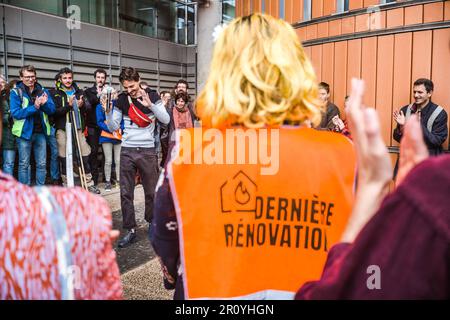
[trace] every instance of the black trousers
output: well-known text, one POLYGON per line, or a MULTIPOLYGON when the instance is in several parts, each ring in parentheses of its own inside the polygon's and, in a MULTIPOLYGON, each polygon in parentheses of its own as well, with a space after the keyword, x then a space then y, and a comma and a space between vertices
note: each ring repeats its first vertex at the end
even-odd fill
POLYGON ((98 155, 99 143, 99 139, 101 132, 102 131, 98 128, 94 128, 88 127, 88 131, 87 142, 91 148, 91 154, 90 152, 88 163, 89 161, 89 166, 91 170, 93 180, 95 185, 99 184, 98 183, 99 174, 98 155))
POLYGON ((167 160, 169 148, 169 137, 167 137, 160 140, 161 145, 162 157, 160 166, 164 168, 167 160))
POLYGON ((122 147, 120 158, 120 187, 121 207, 123 219, 123 228, 128 230, 136 227, 136 223, 134 205, 134 200, 135 178, 137 171, 140 175, 145 195, 145 220, 151 224, 153 216, 154 193, 159 174, 158 159, 155 148, 136 148, 122 147))

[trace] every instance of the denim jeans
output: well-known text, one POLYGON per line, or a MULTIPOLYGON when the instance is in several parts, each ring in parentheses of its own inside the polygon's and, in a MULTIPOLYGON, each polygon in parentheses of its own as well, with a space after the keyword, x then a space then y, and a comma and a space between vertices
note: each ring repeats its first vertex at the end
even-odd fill
POLYGON ((13 149, 14 150, 10 150, 4 149, 3 152, 3 172, 12 176, 13 176, 15 160, 16 151, 13 149))
POLYGON ((18 174, 18 178, 19 182, 27 185, 31 184, 30 164, 31 150, 33 148, 35 163, 36 161, 36 185, 44 185, 46 176, 46 136, 42 133, 33 133, 30 141, 22 138, 17 138, 17 142, 19 157, 18 174))
POLYGON ((47 137, 47 142, 50 148, 50 176, 52 180, 59 180, 60 178, 59 162, 58 155, 58 149, 57 142, 55 134, 56 130, 52 126, 51 130, 51 134, 47 137))

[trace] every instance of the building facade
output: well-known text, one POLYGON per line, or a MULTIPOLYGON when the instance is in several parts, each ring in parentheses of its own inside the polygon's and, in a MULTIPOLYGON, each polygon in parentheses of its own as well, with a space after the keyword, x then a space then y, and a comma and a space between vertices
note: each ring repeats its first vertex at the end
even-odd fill
MULTIPOLYGON (((432 100, 442 106, 450 115, 450 87, 448 79, 450 72, 450 0, 405 0, 401 1, 377 0, 237 0, 236 5, 236 15, 240 16, 255 12, 263 12, 284 19, 293 25, 301 41, 315 68, 318 80, 329 83, 331 87, 331 98, 343 113, 344 97, 349 94, 351 78, 356 77, 364 79, 366 83, 365 105, 376 108, 380 117, 384 141, 389 147, 393 160, 398 152, 398 143, 393 140, 392 133, 396 126, 392 116, 392 111, 413 102, 412 83, 419 78, 428 78, 433 80, 435 88, 432 100)), ((448 150, 448 139, 444 144, 444 148, 448 150)))
POLYGON ((83 87, 93 85, 93 71, 100 66, 111 74, 111 85, 119 86, 118 77, 122 66, 131 66, 138 69, 143 80, 149 83, 151 87, 160 90, 172 89, 175 82, 181 78, 187 79, 194 94, 196 90, 196 3, 191 1, 165 1, 143 0, 134 1, 120 0, 0 0, 0 73, 6 75, 9 80, 18 79, 19 68, 26 63, 36 65, 39 81, 46 86, 52 86, 54 76, 60 68, 68 66, 74 70, 76 81, 83 87))

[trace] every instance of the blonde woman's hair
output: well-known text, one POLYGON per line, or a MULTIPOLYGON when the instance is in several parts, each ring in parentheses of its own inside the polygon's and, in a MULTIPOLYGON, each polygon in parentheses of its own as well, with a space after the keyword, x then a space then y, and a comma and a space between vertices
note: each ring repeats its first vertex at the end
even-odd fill
POLYGON ((311 122, 316 125, 321 122, 320 103, 317 99, 318 92, 315 74, 311 62, 307 57, 299 40, 293 28, 286 22, 264 14, 259 13, 236 19, 222 31, 215 46, 208 80, 197 101, 197 110, 205 126, 217 127, 240 124, 250 128, 257 128, 265 126, 278 126, 284 123, 299 124, 306 122, 311 122))

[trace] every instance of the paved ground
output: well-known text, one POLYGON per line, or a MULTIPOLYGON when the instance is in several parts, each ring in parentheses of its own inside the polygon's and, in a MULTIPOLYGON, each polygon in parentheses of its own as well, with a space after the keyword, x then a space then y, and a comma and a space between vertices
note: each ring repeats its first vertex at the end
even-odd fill
MULTIPOLYGON (((136 217, 138 226, 137 231, 137 242, 126 248, 119 249, 116 242, 115 247, 117 257, 117 261, 120 269, 122 282, 124 290, 124 298, 133 300, 138 299, 166 300, 172 298, 173 292, 165 289, 162 282, 162 275, 158 261, 147 237, 148 225, 144 219, 144 196, 142 186, 138 186, 135 191, 135 205, 136 217)), ((102 195, 108 202, 113 213, 113 228, 121 231, 122 238, 124 230, 121 230, 122 218, 120 208, 120 203, 119 188, 114 188, 111 192, 105 193, 102 185, 100 183, 100 188, 102 195)))

